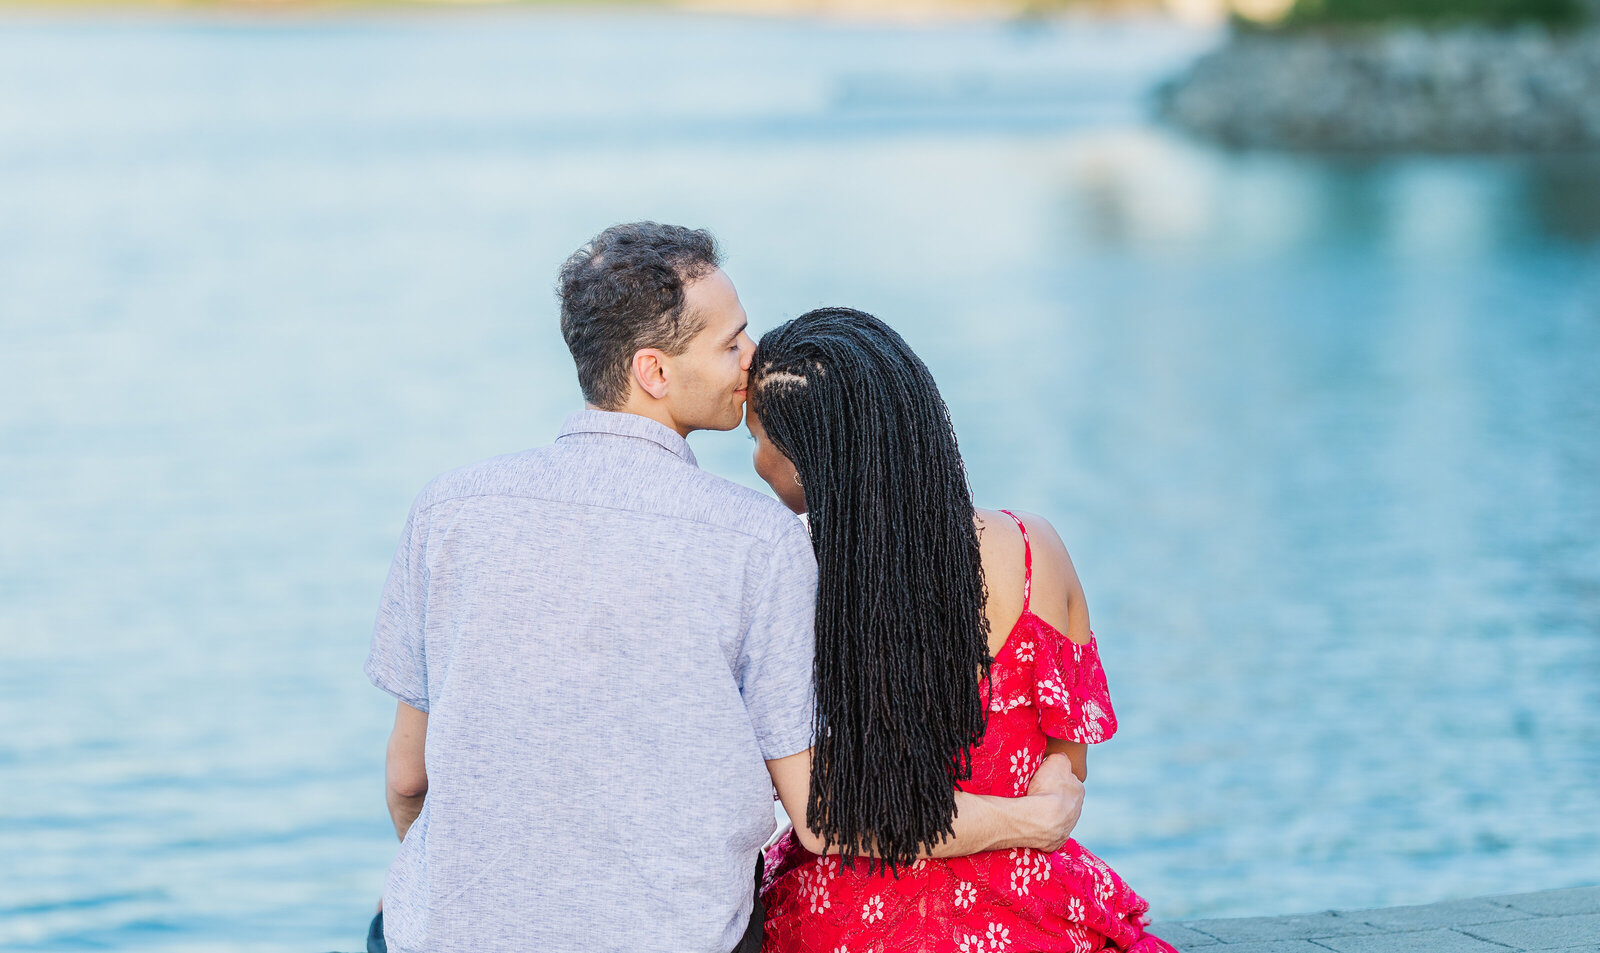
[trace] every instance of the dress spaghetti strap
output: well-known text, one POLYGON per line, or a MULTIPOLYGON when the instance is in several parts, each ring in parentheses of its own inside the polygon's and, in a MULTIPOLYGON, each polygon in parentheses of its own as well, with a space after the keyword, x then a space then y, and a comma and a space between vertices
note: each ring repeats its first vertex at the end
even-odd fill
POLYGON ((1008 510, 1000 510, 1015 522, 1021 532, 1024 544, 1024 559, 1025 567, 1023 613, 1028 612, 1031 595, 1031 570, 1032 566, 1031 553, 1031 546, 1026 528, 1022 521, 1012 512, 1008 510))

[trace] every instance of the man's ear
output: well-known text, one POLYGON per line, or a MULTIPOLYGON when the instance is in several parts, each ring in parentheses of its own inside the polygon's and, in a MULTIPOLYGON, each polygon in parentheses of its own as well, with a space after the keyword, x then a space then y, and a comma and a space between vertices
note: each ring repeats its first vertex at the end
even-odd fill
POLYGON ((668 388, 667 380, 666 357, 665 352, 652 348, 644 348, 634 354, 632 362, 632 371, 634 379, 645 392, 655 399, 662 399, 666 396, 668 388))

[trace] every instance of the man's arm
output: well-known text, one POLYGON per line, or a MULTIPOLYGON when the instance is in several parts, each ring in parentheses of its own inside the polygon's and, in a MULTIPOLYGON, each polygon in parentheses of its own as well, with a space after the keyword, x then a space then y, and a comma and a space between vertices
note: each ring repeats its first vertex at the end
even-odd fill
MULTIPOLYGON (((1084 791, 1082 783, 1074 776, 1070 760, 1063 756, 1048 756, 1030 784, 1027 796, 1019 798, 995 797, 957 791, 953 834, 920 856, 932 858, 949 858, 990 850, 1025 847, 1055 852, 1066 842, 1081 813, 1084 791)), ((839 854, 840 849, 811 831, 806 821, 812 753, 808 751, 766 762, 782 804, 792 820, 801 845, 815 854, 839 854)))
POLYGON ((428 787, 425 763, 425 744, 428 715, 400 701, 397 706, 395 723, 388 743, 386 759, 386 800, 398 837, 403 840, 412 824, 420 814, 428 787))

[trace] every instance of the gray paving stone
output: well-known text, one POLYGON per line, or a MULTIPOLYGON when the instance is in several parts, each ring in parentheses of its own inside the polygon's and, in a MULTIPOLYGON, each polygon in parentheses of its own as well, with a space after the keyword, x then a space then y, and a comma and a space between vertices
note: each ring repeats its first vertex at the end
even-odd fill
POLYGON ((1341 917, 1354 919, 1388 930, 1419 930, 1462 926, 1527 918, 1533 914, 1509 907, 1502 902, 1485 898, 1473 898, 1432 904, 1353 911, 1341 911, 1341 917))
POLYGON ((1185 925, 1217 938, 1227 944, 1282 940, 1309 939, 1357 934, 1374 934, 1382 931, 1359 920, 1347 918, 1333 912, 1296 916, 1207 920, 1189 922, 1185 925))
POLYGON ((1184 951, 1195 950, 1201 953, 1513 953, 1518 950, 1545 953, 1600 953, 1600 886, 1462 900, 1417 906, 1278 917, 1200 920, 1156 925, 1150 930, 1184 951))
POLYGON ((1147 931, 1177 947, 1181 950, 1187 950, 1198 947, 1219 944, 1217 939, 1178 923, 1157 923, 1148 927, 1147 931))
POLYGON ((1468 926, 1461 929, 1474 936, 1523 950, 1552 950, 1575 946, 1582 948, 1586 943, 1591 950, 1600 950, 1600 913, 1569 916, 1541 916, 1524 920, 1468 926))
POLYGON ((1436 929, 1422 931, 1389 933, 1373 935, 1320 938, 1318 944, 1337 953, 1508 953, 1507 947, 1448 929, 1436 929))
MULTIPOLYGON (((1284 940, 1215 945, 1205 946, 1198 948, 1206 953, 1329 953, 1328 949, 1305 939, 1284 940)), ((1507 953, 1503 949, 1499 953, 1507 953)))
POLYGON ((1593 914, 1600 913, 1600 886, 1592 886, 1488 898, 1492 901, 1504 904, 1529 913, 1544 916, 1593 914))

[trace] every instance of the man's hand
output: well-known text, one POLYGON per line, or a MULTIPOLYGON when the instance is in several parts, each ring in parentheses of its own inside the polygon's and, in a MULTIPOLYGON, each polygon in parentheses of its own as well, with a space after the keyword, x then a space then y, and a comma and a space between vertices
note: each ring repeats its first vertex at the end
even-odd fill
POLYGON ((1070 836, 1080 817, 1084 798, 1084 785, 1075 774, 1071 759, 1064 754, 1054 754, 1047 757, 1030 782, 1027 793, 1030 797, 1039 796, 1038 802, 1042 809, 1038 818, 1039 830, 1031 837, 1036 842, 1026 845, 1049 852, 1059 850, 1070 836))

